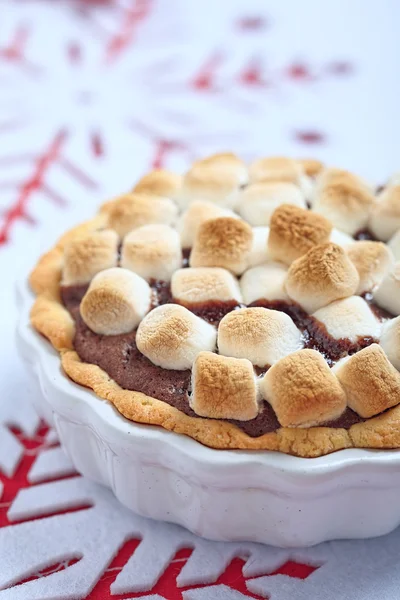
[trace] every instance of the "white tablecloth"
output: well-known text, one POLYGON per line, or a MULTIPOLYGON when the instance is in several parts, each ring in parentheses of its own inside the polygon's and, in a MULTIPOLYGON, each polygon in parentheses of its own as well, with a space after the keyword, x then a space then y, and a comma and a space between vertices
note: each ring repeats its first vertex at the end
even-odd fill
POLYGON ((33 392, 15 352, 13 333, 17 316, 13 290, 15 278, 23 276, 42 250, 47 249, 66 228, 89 216, 99 202, 130 187, 138 176, 153 165, 183 170, 193 158, 216 150, 233 149, 247 159, 264 153, 315 157, 355 171, 378 183, 400 167, 399 70, 398 24, 400 4, 394 0, 338 0, 334 2, 279 0, 115 0, 0 0, 0 261, 1 285, 0 406, 0 589, 0 599, 84 598, 104 578, 99 598, 122 597, 236 600, 270 594, 274 600, 304 599, 395 600, 400 597, 398 567, 400 536, 398 532, 374 541, 336 542, 297 552, 255 547, 245 552, 239 545, 219 545, 189 537, 195 551, 189 559, 178 554, 188 535, 173 526, 150 523, 120 507, 109 492, 72 474, 72 468, 48 429, 41 424, 27 401, 33 392), (308 563, 317 568, 304 580, 286 575, 268 575, 289 560, 308 563), (220 578, 235 556, 251 553, 239 585, 220 578), (184 563, 174 587, 154 588, 164 569, 184 563), (121 544, 136 533, 144 537, 140 552, 127 542, 123 564, 109 567, 121 544), (65 500, 68 508, 94 504, 90 509, 59 514, 65 500), (14 585, 34 576, 30 584, 14 585), (57 516, 35 519, 43 513, 57 516))

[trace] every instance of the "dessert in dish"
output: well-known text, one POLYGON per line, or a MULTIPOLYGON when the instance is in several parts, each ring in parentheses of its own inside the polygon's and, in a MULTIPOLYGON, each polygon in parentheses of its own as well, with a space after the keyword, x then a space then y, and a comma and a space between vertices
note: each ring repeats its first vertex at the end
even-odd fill
POLYGON ((30 316, 33 327, 47 338, 60 353, 64 372, 75 382, 92 389, 102 399, 110 401, 121 414, 132 421, 161 426, 217 449, 274 450, 311 458, 345 448, 398 448, 400 444, 400 262, 400 186, 394 178, 378 192, 360 177, 343 170, 326 167, 317 161, 273 157, 260 159, 247 166, 235 155, 226 152, 197 161, 183 177, 160 169, 143 177, 133 190, 101 205, 97 216, 66 234, 38 263, 29 280, 37 297, 30 316))

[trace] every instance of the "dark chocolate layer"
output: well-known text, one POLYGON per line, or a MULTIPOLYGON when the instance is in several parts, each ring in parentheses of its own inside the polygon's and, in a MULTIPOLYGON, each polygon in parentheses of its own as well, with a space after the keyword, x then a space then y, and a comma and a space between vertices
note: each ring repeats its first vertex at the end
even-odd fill
POLYGON ((353 237, 357 241, 379 241, 374 235, 368 228, 366 228, 356 232, 353 237))
POLYGON ((303 334, 304 348, 313 349, 317 350, 322 354, 329 365, 331 366, 341 358, 354 353, 378 341, 371 337, 360 337, 356 342, 352 342, 348 339, 334 339, 328 332, 324 324, 306 313, 298 304, 284 301, 274 301, 258 300, 249 306, 254 306, 263 307, 284 312, 289 315, 303 334))
MULTIPOLYGON (((96 334, 87 327, 80 316, 79 307, 88 285, 63 287, 61 293, 63 302, 76 321, 76 331, 74 341, 74 347, 82 361, 98 365, 124 389, 140 392, 165 402, 191 417, 198 417, 189 406, 189 397, 191 390, 191 371, 166 370, 155 365, 139 352, 135 344, 136 332, 113 336, 104 336, 96 334)), ((342 356, 357 351, 373 342, 373 338, 362 338, 355 345, 347 340, 334 340, 327 332, 323 325, 305 313, 298 305, 281 301, 269 302, 261 300, 250 306, 261 306, 285 312, 290 315, 303 334, 305 347, 319 350, 331 365, 342 356)), ((275 414, 269 403, 264 402, 261 411, 255 419, 246 422, 229 420, 252 438, 277 430, 280 426, 275 414)), ((195 314, 216 325, 229 312, 242 306, 235 302, 211 302, 193 305, 190 308, 195 314)), ((161 281, 151 281, 153 307, 173 301, 169 285, 161 281)), ((324 424, 330 427, 348 429, 354 424, 364 420, 348 408, 338 420, 324 424)), ((259 377, 266 372, 267 367, 255 369, 259 377)))

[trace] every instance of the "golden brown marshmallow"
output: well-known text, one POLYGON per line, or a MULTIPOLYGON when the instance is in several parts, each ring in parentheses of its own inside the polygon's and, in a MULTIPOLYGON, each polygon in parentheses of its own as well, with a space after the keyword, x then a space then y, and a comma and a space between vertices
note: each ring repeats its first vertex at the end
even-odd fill
POLYGON ((349 171, 333 167, 325 168, 319 173, 316 182, 316 191, 317 191, 328 185, 333 184, 340 183, 361 187, 366 190, 372 191, 372 187, 367 182, 357 175, 349 171))
POLYGON ((334 376, 320 353, 314 350, 303 349, 291 354, 280 360, 268 370, 260 383, 260 390, 263 396, 272 406, 281 425, 285 427, 309 427, 319 425, 339 417, 344 411, 346 407, 346 397, 345 393, 336 377, 334 376))
POLYGON ((135 272, 145 279, 158 279, 166 281, 170 280, 173 273, 182 266, 182 253, 180 244, 179 233, 168 225, 156 224, 141 226, 125 236, 122 247, 121 258, 121 266, 135 272))
POLYGON ((355 354, 340 361, 334 368, 335 373, 346 393, 348 406, 363 418, 370 418, 400 403, 400 375, 390 362, 381 347, 377 344, 373 344, 355 354))
POLYGON ((374 301, 380 306, 395 316, 400 315, 400 262, 398 262, 393 266, 389 270, 374 293, 374 301))
POLYGON ((289 205, 282 205, 274 211, 270 223, 270 231, 268 241, 268 247, 270 255, 274 260, 289 264, 304 254, 314 246, 328 242, 331 233, 332 227, 329 221, 322 216, 301 208, 289 205))
POLYGON ((196 414, 203 417, 225 419, 233 419, 243 421, 251 420, 258 415, 257 388, 252 363, 245 359, 228 358, 209 352, 201 352, 197 357, 193 366, 192 377, 192 396, 189 404, 196 414))
POLYGON ((165 369, 184 370, 190 368, 199 352, 204 350, 213 351, 216 345, 216 331, 214 327, 182 306, 174 304, 164 304, 154 309, 143 319, 138 328, 136 338, 137 349, 155 364, 165 369))
POLYGON ((142 177, 134 187, 133 191, 137 193, 146 194, 170 198, 173 199, 177 194, 182 185, 182 176, 162 169, 156 169, 142 177))
POLYGON ((299 187, 306 198, 309 198, 313 189, 313 181, 304 171, 301 161, 297 161, 286 157, 268 157, 257 160, 250 165, 249 170, 249 175, 250 183, 263 182, 283 182, 292 183, 299 187))
POLYGON ((360 279, 356 294, 361 294, 371 290, 380 284, 386 274, 394 262, 393 256, 389 248, 384 244, 380 242, 368 241, 356 241, 346 248, 348 256, 356 268, 360 279))
POLYGON ((380 340, 380 344, 390 361, 397 370, 400 371, 400 316, 385 322, 382 327, 382 332, 380 340))
POLYGON ((76 285, 88 283, 98 272, 116 266, 118 259, 118 235, 113 231, 109 229, 90 233, 74 239, 67 244, 64 250, 64 260, 62 276, 62 285, 76 285))
POLYGON ((116 198, 112 198, 111 200, 108 200, 104 202, 100 205, 99 210, 98 212, 103 215, 107 216, 110 211, 114 206, 116 201, 116 198))
POLYGON ((299 350, 302 346, 302 335, 290 317, 283 312, 255 307, 235 310, 224 316, 219 325, 218 332, 218 346, 220 354, 237 358, 245 358, 249 360, 255 365, 262 367, 273 364, 288 354, 299 350))
POLYGON ((151 289, 145 280, 135 273, 122 268, 111 268, 97 274, 93 279, 80 305, 80 312, 83 320, 90 329, 99 335, 116 335, 129 332, 135 329, 150 307, 151 289))
POLYGON ((196 162, 183 178, 183 187, 179 196, 179 204, 183 207, 188 206, 192 201, 199 200, 212 202, 226 208, 233 208, 237 201, 237 196, 240 186, 247 183, 247 172, 243 164, 237 159, 230 159, 228 155, 223 155, 219 158, 212 157, 196 162))
POLYGON ((173 298, 183 304, 193 304, 212 301, 234 301, 241 302, 242 300, 238 283, 236 279, 230 272, 225 269, 219 268, 201 268, 185 268, 177 270, 172 276, 171 285, 171 290, 173 298))
POLYGON ((231 271, 236 274, 240 274, 246 269, 249 256, 251 251, 253 239, 252 229, 248 224, 241 220, 230 217, 221 217, 216 219, 206 221, 200 227, 197 234, 190 257, 190 266, 195 267, 222 267, 231 271))
POLYGON ((271 262, 266 263, 247 270, 243 275, 240 281, 240 285, 244 302, 248 305, 258 300, 276 301, 275 300, 289 301, 289 297, 285 289, 285 283, 287 275, 287 267, 281 263, 271 262))
POLYGON ((172 200, 163 197, 132 193, 117 198, 110 207, 108 211, 108 219, 109 227, 117 231, 121 238, 132 230, 147 224, 163 224, 172 225, 176 220, 178 212, 177 206, 172 200))
POLYGON ((340 230, 350 235, 354 235, 358 231, 365 228, 368 223, 370 213, 376 203, 376 199, 368 187, 355 176, 336 174, 338 175, 329 175, 323 172, 317 182, 313 202, 313 210, 330 220, 333 225, 340 230))
POLYGON ((328 243, 311 248, 307 253, 293 262, 289 269, 285 284, 286 290, 290 298, 302 306, 307 312, 311 313, 336 300, 353 295, 357 290, 359 282, 359 276, 355 267, 341 247, 334 244, 328 243))
POLYGON ((247 184, 248 180, 248 171, 245 164, 236 154, 229 152, 219 152, 194 162, 194 165, 204 165, 222 168, 226 169, 228 171, 236 172, 241 185, 247 184))
POLYGON ((320 161, 315 159, 303 158, 305 159, 298 159, 297 161, 307 176, 314 178, 320 173, 321 173, 324 168, 324 164, 320 161))
POLYGON ((267 158, 256 159, 249 167, 249 179, 251 183, 271 181, 290 182, 298 184, 303 173, 302 165, 298 161, 285 157, 265 157, 267 158))
POLYGON ((194 164, 203 164, 224 165, 245 167, 243 161, 235 154, 231 152, 218 152, 201 159, 197 160, 194 164))
POLYGON ((283 204, 293 205, 302 208, 306 208, 306 203, 303 195, 299 188, 291 182, 268 181, 253 184, 247 187, 239 194, 238 207, 238 211, 242 218, 253 226, 262 226, 269 225, 271 217, 275 209, 283 204))
POLYGON ((370 215, 368 227, 375 237, 386 242, 393 236, 400 227, 400 183, 399 185, 386 187, 378 197, 378 201, 374 206, 370 215))
POLYGON ((178 222, 177 228, 181 236, 181 243, 183 248, 191 248, 193 244, 200 226, 206 221, 212 219, 224 216, 237 217, 233 211, 228 210, 210 202, 202 201, 195 201, 190 204, 188 209, 183 213, 178 222))

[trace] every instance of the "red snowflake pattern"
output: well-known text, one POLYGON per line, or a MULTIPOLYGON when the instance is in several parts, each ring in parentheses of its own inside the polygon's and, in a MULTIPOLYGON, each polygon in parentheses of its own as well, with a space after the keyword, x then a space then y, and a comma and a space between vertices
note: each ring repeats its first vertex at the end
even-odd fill
MULTIPOLYGON (((87 600, 109 599, 122 600, 126 598, 142 598, 144 591, 148 594, 159 594, 170 600, 182 600, 182 593, 193 587, 177 587, 176 579, 186 562, 192 554, 192 548, 183 548, 177 552, 166 569, 152 589, 115 595, 110 593, 110 586, 141 542, 137 539, 133 539, 126 542, 119 550, 87 597, 87 600)), ((28 474, 41 451, 48 449, 50 445, 46 440, 49 429, 43 421, 34 436, 28 437, 15 428, 11 429, 13 433, 24 447, 24 454, 13 477, 8 479, 0 471, 0 481, 5 485, 0 505, 0 527, 13 525, 20 521, 10 522, 7 517, 7 513, 12 503, 17 496, 19 491, 32 486, 28 474)), ((248 591, 243 573, 244 560, 240 558, 234 558, 227 567, 224 572, 212 585, 224 585, 240 592, 249 598, 262 598, 248 591)), ((42 568, 30 576, 18 581, 17 585, 33 580, 42 578, 66 569, 79 561, 80 557, 71 557, 42 568)), ((305 579, 315 571, 315 567, 303 565, 290 561, 269 575, 283 574, 298 579, 305 579)), ((73 512, 85 509, 88 505, 82 504, 63 512, 73 512)), ((62 478, 76 477, 72 471, 62 478)), ((45 515, 46 518, 61 513, 60 511, 45 515)), ((60 480, 59 475, 54 481, 60 480)))

